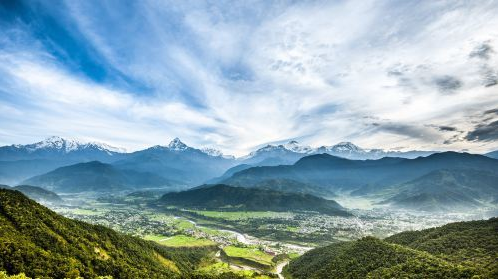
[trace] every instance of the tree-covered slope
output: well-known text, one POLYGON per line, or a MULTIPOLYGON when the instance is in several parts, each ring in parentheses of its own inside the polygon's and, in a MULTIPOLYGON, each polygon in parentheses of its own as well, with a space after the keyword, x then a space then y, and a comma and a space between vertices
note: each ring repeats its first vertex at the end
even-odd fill
POLYGON ((484 270, 488 270, 492 272, 492 278, 498 278, 498 244, 498 218, 491 218, 493 219, 476 221, 451 223, 440 227, 417 231, 409 231, 400 233, 392 236, 385 239, 385 241, 402 245, 418 250, 427 252, 451 262, 473 267, 484 270))
POLYGON ((216 185, 199 187, 185 191, 164 194, 158 202, 162 205, 169 205, 182 207, 204 209, 235 210, 272 211, 315 211, 326 214, 335 215, 350 215, 337 202, 321 198, 308 194, 284 192, 257 188, 244 188, 220 184, 216 185))
POLYGON ((168 249, 147 241, 115 232, 105 227, 92 225, 60 216, 26 197, 21 192, 4 189, 0 189, 0 271, 4 270, 9 274, 25 273, 29 277, 75 278, 81 276, 85 278, 92 278, 109 275, 115 278, 175 278, 189 273, 205 254, 206 250, 198 249, 187 249, 180 250, 168 249))
POLYGON ((356 241, 339 243, 309 251, 289 264, 285 271, 289 278, 497 278, 498 267, 495 262, 498 254, 498 231, 497 218, 485 221, 465 222, 452 224, 418 232, 407 232, 395 235, 385 240, 368 237, 356 241))

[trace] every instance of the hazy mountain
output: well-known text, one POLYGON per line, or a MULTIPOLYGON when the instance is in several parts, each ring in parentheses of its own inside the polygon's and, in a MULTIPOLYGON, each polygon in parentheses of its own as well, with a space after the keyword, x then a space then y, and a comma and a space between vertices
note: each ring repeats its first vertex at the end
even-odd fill
POLYGON ((195 250, 183 249, 169 249, 157 244, 119 233, 105 227, 90 224, 65 218, 57 214, 29 199, 19 192, 0 189, 0 250, 3 254, 0 258, 0 270, 5 271, 9 274, 23 273, 32 278, 97 278, 97 276, 111 276, 115 278, 191 278, 189 274, 209 251, 201 248, 195 250))
POLYGON ((239 171, 223 182, 227 184, 251 186, 268 179, 290 179, 319 186, 328 187, 332 192, 338 189, 349 190, 360 189, 359 194, 366 194, 392 185, 410 181, 435 170, 448 169, 472 169, 491 172, 496 174, 498 170, 498 161, 484 156, 465 153, 445 152, 415 159, 393 158, 384 158, 376 160, 351 160, 326 154, 312 155, 302 158, 293 165, 260 167, 255 167, 239 171))
POLYGON ((398 207, 429 211, 452 210, 452 211, 473 209, 482 206, 481 202, 489 202, 493 203, 498 197, 498 175, 486 171, 466 170, 437 170, 429 173, 421 177, 406 183, 397 186, 392 189, 399 193, 384 202, 398 207))
POLYGON ((30 198, 44 204, 48 203, 53 204, 58 204, 63 202, 63 200, 55 193, 51 191, 49 191, 40 187, 27 185, 21 185, 10 188, 21 192, 30 198))
POLYGON ((345 216, 351 215, 335 201, 323 199, 312 195, 286 192, 256 188, 244 188, 220 184, 200 187, 180 192, 167 193, 160 198, 159 204, 166 206, 176 206, 189 208, 234 211, 245 210, 262 211, 315 211, 325 214, 345 216))
POLYGON ((115 191, 153 187, 163 187, 173 185, 172 181, 151 173, 141 172, 129 170, 123 171, 109 164, 103 163, 96 161, 85 163, 80 163, 73 165, 59 168, 48 173, 30 178, 23 182, 25 184, 38 185, 50 190, 61 193, 72 192, 94 191, 101 192, 115 191))
POLYGON ((454 223, 437 228, 413 232, 404 232, 390 237, 384 240, 367 237, 356 241, 336 243, 328 246, 311 250, 300 257, 291 261, 284 271, 286 277, 298 279, 317 278, 475 278, 497 278, 498 272, 496 261, 496 254, 498 219, 494 218, 486 221, 477 221, 454 223))
POLYGON ((322 146, 314 150, 312 153, 316 154, 320 154, 324 153, 335 156, 351 159, 362 160, 371 159, 380 159, 384 157, 396 157, 413 159, 422 156, 427 156, 436 152, 432 151, 418 151, 414 150, 410 151, 387 151, 380 149, 369 149, 371 150, 364 149, 350 142, 342 142, 332 146, 322 146))
POLYGON ((33 176, 42 174, 55 169, 59 167, 69 165, 76 162, 59 161, 55 160, 35 159, 33 160, 5 161, 0 161, 0 183, 8 184, 12 185, 17 184, 26 179, 33 176))
POLYGON ((199 149, 193 148, 186 145, 176 137, 168 146, 156 146, 143 150, 132 153, 125 159, 113 163, 114 166, 120 169, 154 173, 170 180, 178 181, 184 184, 193 185, 197 185, 211 178, 222 175, 227 169, 235 165, 235 160, 228 158, 219 154, 215 156, 199 149))
POLYGON ((13 187, 6 185, 0 184, 0 189, 16 190, 21 192, 25 195, 34 200, 41 203, 56 204, 61 203, 64 201, 55 193, 47 190, 40 187, 27 185, 21 185, 13 187))
POLYGON ((486 155, 484 156, 487 156, 491 158, 498 159, 498 150, 494 151, 484 154, 486 155))

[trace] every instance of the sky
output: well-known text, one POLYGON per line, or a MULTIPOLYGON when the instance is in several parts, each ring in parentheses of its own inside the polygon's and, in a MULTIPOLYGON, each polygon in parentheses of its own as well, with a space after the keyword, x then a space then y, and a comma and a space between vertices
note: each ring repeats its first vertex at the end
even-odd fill
POLYGON ((373 1, 369 0, 347 1, 155 1, 151 0, 129 1, 110 0, 102 1, 25 1, 1 0, 0 5, 0 145, 33 143, 53 135, 103 142, 133 151, 154 145, 165 145, 176 136, 191 146, 218 148, 226 154, 242 155, 266 143, 282 143, 294 140, 311 146, 332 145, 342 141, 350 141, 362 147, 395 150, 454 150, 480 153, 498 149, 498 1, 373 1))

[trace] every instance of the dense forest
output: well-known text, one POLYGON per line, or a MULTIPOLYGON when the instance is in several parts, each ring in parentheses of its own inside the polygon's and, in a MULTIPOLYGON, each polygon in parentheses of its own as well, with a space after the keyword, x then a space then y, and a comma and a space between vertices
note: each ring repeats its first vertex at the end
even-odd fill
MULTIPOLYGON (((207 278, 202 274, 196 274, 192 272, 212 248, 202 248, 180 249, 168 248, 130 236, 118 233, 102 226, 92 225, 63 217, 29 199, 20 192, 0 188, 0 271, 6 271, 1 276, 18 274, 23 273, 30 278, 94 278, 100 276, 111 276, 115 278, 207 278)), ((233 278, 233 274, 226 274, 222 277, 233 278)))
POLYGON ((343 242, 312 250, 290 263, 285 272, 288 278, 475 278, 498 278, 498 266, 496 262, 498 255, 498 218, 493 218, 486 221, 478 221, 454 223, 437 228, 420 231, 399 233, 384 240, 368 237, 352 242, 343 242))
POLYGON ((231 211, 229 210, 270 211, 313 211, 325 214, 343 216, 348 216, 352 215, 336 202, 332 200, 328 200, 308 194, 300 193, 292 193, 265 189, 237 187, 221 184, 215 185, 206 185, 180 192, 174 192, 163 195, 159 201, 160 205, 202 209, 218 210, 231 211))

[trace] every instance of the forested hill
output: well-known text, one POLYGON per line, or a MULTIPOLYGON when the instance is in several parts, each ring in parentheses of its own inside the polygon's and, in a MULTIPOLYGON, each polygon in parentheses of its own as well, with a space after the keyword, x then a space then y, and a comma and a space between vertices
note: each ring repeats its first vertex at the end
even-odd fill
POLYGON ((346 210, 335 201, 323 199, 309 194, 284 192, 258 188, 246 188, 229 186, 229 185, 218 184, 216 185, 207 185, 185 191, 179 192, 168 193, 162 196, 158 203, 167 206, 176 206, 199 209, 234 210, 273 211, 314 211, 326 214, 344 216, 351 215, 346 210))
POLYGON ((0 188, 0 271, 5 271, 9 274, 24 273, 31 278, 76 278, 80 276, 86 278, 92 278, 109 275, 115 278, 176 278, 186 276, 194 269, 206 252, 202 249, 188 249, 179 250, 166 248, 144 240, 118 233, 102 226, 92 225, 63 217, 29 199, 20 192, 0 188))
POLYGON ((498 218, 493 218, 486 221, 478 221, 455 223, 441 227, 417 232, 406 232, 395 235, 384 240, 368 237, 356 241, 339 243, 309 251, 299 258, 291 262, 285 271, 287 278, 418 278, 498 278, 498 265, 496 261, 498 253, 498 218))

